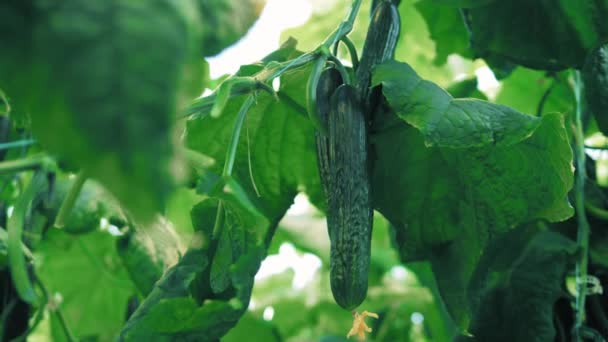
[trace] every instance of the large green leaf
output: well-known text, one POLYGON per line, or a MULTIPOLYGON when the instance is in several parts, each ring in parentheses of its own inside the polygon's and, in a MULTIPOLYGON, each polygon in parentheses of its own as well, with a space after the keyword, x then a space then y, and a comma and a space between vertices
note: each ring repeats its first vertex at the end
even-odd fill
POLYGON ((605 19, 608 14, 608 1, 604 0, 596 1, 590 0, 572 1, 568 0, 552 1, 539 1, 515 0, 513 1, 495 1, 487 6, 466 10, 466 16, 470 32, 472 45, 478 54, 483 55, 490 54, 503 57, 522 65, 537 69, 553 70, 571 67, 581 67, 589 50, 608 39, 608 23, 605 19))
POLYGON ((266 0, 196 0, 202 20, 204 24, 202 53, 207 56, 215 55, 244 36, 257 19, 265 4, 266 0))
POLYGON ((377 209, 397 227, 397 241, 403 261, 425 258, 430 259, 437 277, 439 289, 452 314, 462 326, 466 327, 470 313, 465 295, 469 279, 488 240, 496 233, 505 231, 521 223, 536 219, 560 221, 573 214, 565 196, 572 185, 571 153, 562 117, 556 114, 548 115, 541 118, 528 117, 506 107, 473 100, 468 108, 475 108, 465 113, 446 111, 437 113, 435 101, 452 102, 458 102, 432 84, 420 80, 413 85, 422 85, 416 95, 427 94, 426 98, 413 96, 413 101, 401 96, 415 74, 404 74, 409 68, 392 62, 377 68, 375 76, 376 83, 382 83, 384 94, 400 117, 418 126, 411 127, 391 113, 377 119, 372 140, 377 156, 373 172, 374 202, 377 209), (441 143, 441 147, 427 147, 425 141, 432 144, 441 143), (497 140, 499 131, 504 139, 497 140), (392 73, 385 69, 393 66, 392 73))
MULTIPOLYGON (((249 111, 239 140, 233 177, 244 189, 265 216, 272 217, 290 205, 298 190, 302 190, 314 193, 320 196, 320 181, 317 169, 313 128, 305 114, 301 94, 305 93, 305 88, 309 68, 289 72, 281 77, 281 88, 279 92, 279 100, 265 93, 257 94, 257 102, 249 111)), ((219 175, 225 159, 225 155, 235 119, 243 100, 242 96, 230 101, 219 118, 213 118, 208 115, 189 121, 186 132, 186 145, 190 148, 210 156, 216 160, 216 165, 210 170, 219 175)))
POLYGON ((508 107, 474 99, 454 99, 449 93, 430 81, 422 80, 414 70, 407 64, 394 61, 389 61, 375 68, 372 85, 382 85, 382 90, 390 105, 402 119, 422 132, 427 146, 457 148, 468 148, 492 145, 501 146, 509 146, 529 137, 540 124, 540 119, 520 113, 508 107))
POLYGON ((62 298, 59 304, 66 321, 73 334, 80 339, 86 337, 95 337, 105 341, 111 340, 116 337, 124 323, 128 300, 136 291, 124 269, 115 249, 115 238, 106 231, 99 231, 75 237, 56 229, 51 229, 46 237, 38 247, 35 257, 36 273, 51 295, 57 294, 62 298))
POLYGON ((229 270, 232 283, 235 289, 235 296, 229 300, 207 300, 200 306, 195 299, 188 294, 188 289, 195 276, 209 266, 206 256, 206 251, 198 248, 191 248, 177 265, 170 269, 157 284, 152 292, 133 315, 121 333, 121 341, 138 341, 144 339, 152 341, 173 341, 177 339, 204 341, 215 341, 225 334, 229 329, 233 327, 247 308, 253 285, 253 278, 264 255, 264 249, 253 250, 247 254, 241 256, 236 264, 229 270))
MULTIPOLYGON (((169 167, 173 160, 172 133, 173 114, 179 103, 200 94, 204 72, 202 59, 197 60, 195 47, 200 36, 200 24, 194 1, 179 1, 155 0, 150 2, 62 1, 37 2, 21 15, 25 32, 14 58, 18 58, 20 53, 29 56, 25 60, 10 60, 9 66, 18 66, 19 74, 14 75, 0 67, 0 85, 15 102, 30 114, 33 132, 45 148, 67 161, 71 167, 84 168, 92 178, 97 178, 126 205, 137 218, 147 220, 163 208, 167 194, 172 190, 173 183, 169 167)), ((2 35, 9 35, 16 25, 7 27, 2 26, 2 35)))
POLYGON ((470 293, 475 314, 470 331, 476 341, 552 341, 555 336, 553 314, 555 301, 565 294, 564 287, 566 275, 575 260, 577 246, 575 242, 553 232, 542 232, 530 227, 522 227, 499 237, 487 247, 474 274, 470 293))

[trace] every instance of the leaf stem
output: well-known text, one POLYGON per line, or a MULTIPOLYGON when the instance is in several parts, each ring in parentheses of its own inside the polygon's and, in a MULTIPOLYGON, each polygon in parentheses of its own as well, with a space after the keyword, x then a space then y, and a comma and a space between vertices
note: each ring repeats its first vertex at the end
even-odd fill
POLYGON ((543 94, 537 106, 536 115, 538 117, 542 116, 543 111, 544 107, 545 104, 551 94, 553 90, 557 84, 558 79, 553 79, 552 83, 550 85, 543 94))
POLYGON ((11 142, 1 143, 0 144, 0 150, 2 150, 20 147, 24 147, 32 145, 36 143, 36 141, 32 139, 27 139, 25 140, 19 140, 11 142))
POLYGON ((58 307, 53 310, 58 320, 63 331, 67 341, 70 342, 76 342, 76 340, 68 326, 60 309, 58 307))
POLYGON ((33 321, 26 331, 21 335, 11 340, 10 342, 17 342, 26 341, 28 336, 34 331, 42 320, 48 301, 48 292, 38 277, 36 277, 35 281, 42 293, 42 298, 37 309, 36 315, 33 321))
POLYGON ((8 231, 8 240, 7 247, 8 251, 9 267, 12 277, 14 285, 20 298, 27 303, 34 303, 38 299, 33 287, 28 270, 24 252, 22 246, 22 241, 26 214, 35 195, 44 187, 46 180, 45 174, 41 172, 37 172, 23 192, 16 201, 12 214, 9 218, 7 223, 8 231))
POLYGON ((574 139, 575 141, 576 174, 575 183, 575 206, 578 224, 577 243, 581 251, 579 259, 576 264, 575 274, 576 272, 577 293, 575 307, 575 325, 573 330, 575 340, 580 340, 582 330, 585 320, 585 303, 587 291, 587 285, 585 281, 587 275, 589 244, 589 234, 590 230, 585 211, 585 202, 584 189, 586 176, 585 161, 586 156, 585 152, 584 137, 582 122, 583 107, 582 98, 582 82, 579 70, 573 72, 574 84, 574 92, 576 104, 574 139))
POLYGON ((43 154, 39 154, 20 159, 0 162, 0 175, 6 174, 10 174, 15 173, 26 170, 32 170, 42 168, 46 168, 51 161, 49 157, 43 154))
POLYGON ((54 227, 59 228, 63 228, 78 197, 87 178, 84 171, 81 170, 78 174, 68 193, 62 203, 54 222, 54 227))
POLYGON ((593 216, 600 219, 607 221, 608 221, 608 210, 606 210, 602 208, 597 207, 588 201, 585 202, 585 207, 588 212, 593 216))
MULTIPOLYGON (((221 178, 226 179, 231 176, 234 166, 238 144, 244 122, 247 114, 254 101, 254 96, 250 94, 242 105, 239 111, 234 125, 230 142, 227 151, 221 178)), ((224 212, 224 207, 222 201, 219 201, 214 227, 212 233, 212 239, 214 239, 220 235, 223 224, 224 212)))

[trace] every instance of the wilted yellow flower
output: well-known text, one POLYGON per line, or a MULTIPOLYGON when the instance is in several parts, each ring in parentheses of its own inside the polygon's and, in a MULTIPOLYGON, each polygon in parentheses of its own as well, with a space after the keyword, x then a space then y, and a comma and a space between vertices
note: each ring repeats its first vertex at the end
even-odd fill
POLYGON ((368 332, 368 333, 373 330, 365 323, 364 319, 367 317, 372 317, 378 319, 378 315, 375 313, 364 311, 360 314, 353 310, 353 315, 354 319, 352 327, 348 333, 346 338, 350 338, 352 336, 357 335, 359 340, 365 340, 365 333, 368 332))

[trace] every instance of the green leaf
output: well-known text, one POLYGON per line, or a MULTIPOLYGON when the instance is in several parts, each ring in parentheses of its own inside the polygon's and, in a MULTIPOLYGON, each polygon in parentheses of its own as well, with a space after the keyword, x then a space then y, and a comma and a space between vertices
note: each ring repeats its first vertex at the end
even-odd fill
MULTIPOLYGON (((435 41, 435 56, 434 63, 438 65, 446 64, 448 55, 455 53, 470 59, 473 57, 470 47, 468 33, 462 21, 462 16, 458 9, 440 6, 436 4, 444 5, 447 2, 474 2, 476 0, 470 1, 431 0, 416 2, 415 6, 424 19, 430 33, 430 38, 435 41)), ((493 0, 483 0, 477 2, 489 2, 493 0)), ((458 7, 465 7, 461 3, 458 7)))
POLYGON ((534 219, 561 221, 573 215, 566 196, 572 185, 571 152, 562 117, 556 114, 548 114, 541 118, 528 117, 508 108, 470 99, 471 107, 483 110, 461 113, 448 111, 442 116, 436 111, 437 101, 454 102, 448 94, 426 81, 413 82, 399 72, 411 70, 392 62, 378 68, 374 78, 378 80, 382 75, 391 81, 383 82, 383 91, 388 101, 404 120, 417 124, 416 128, 408 125, 390 113, 378 118, 375 123, 377 133, 371 137, 378 155, 373 172, 374 201, 376 209, 396 226, 397 243, 403 261, 428 259, 432 262, 442 296, 455 319, 462 327, 466 327, 470 314, 465 294, 469 279, 488 240, 493 235, 534 219), (411 83, 420 89, 411 100, 401 95, 412 89, 404 86, 411 83), (494 130, 505 132, 502 140, 495 144, 492 138, 497 136, 494 130), (443 147, 429 147, 424 144, 430 139, 432 143, 441 142, 443 147), (506 110, 501 112, 491 111, 492 116, 482 111, 494 107, 506 110), (391 75, 388 71, 390 65, 396 67, 391 75), (433 102, 425 105, 425 98, 433 102), (442 126, 442 122, 454 124, 442 126))
POLYGON ((15 103, 31 114, 33 134, 48 151, 65 159, 72 168, 84 168, 92 178, 100 180, 138 219, 147 220, 163 209, 167 195, 172 189, 173 183, 169 167, 173 160, 172 133, 173 116, 180 102, 198 96, 203 88, 204 64, 193 52, 200 32, 199 21, 192 1, 175 2, 163 0, 142 3, 111 3, 99 1, 40 2, 30 9, 36 20, 27 28, 31 32, 20 52, 29 56, 18 64, 18 60, 9 65, 19 65, 20 75, 14 77, 0 69, 1 86, 15 99, 15 103))
POLYGON ((474 297, 472 303, 476 313, 470 330, 476 341, 552 341, 555 336, 553 317, 554 303, 565 294, 564 285, 566 276, 575 259, 577 248, 576 243, 557 233, 532 231, 528 229, 518 229, 499 237, 488 246, 473 277, 471 293, 474 297))
POLYGON ((142 305, 134 314, 121 333, 121 341, 138 341, 144 339, 152 341, 173 341, 177 338, 189 340, 217 340, 233 327, 247 308, 253 285, 253 278, 264 255, 262 250, 253 250, 249 254, 243 255, 230 271, 231 281, 236 291, 236 296, 229 300, 213 300, 207 301, 201 306, 191 297, 187 295, 187 289, 195 273, 202 271, 207 265, 200 250, 191 249, 178 264, 167 273, 159 282, 151 294, 142 305))
POLYGON ((567 114, 573 112, 574 99, 574 95, 571 88, 568 83, 568 76, 565 72, 556 74, 555 78, 550 77, 544 73, 520 67, 515 70, 509 77, 501 81, 501 89, 494 102, 509 106, 524 113, 537 114, 541 100, 545 94, 549 91, 543 109, 543 113, 560 113, 567 114))
POLYGON ((156 282, 169 267, 177 263, 183 248, 180 244, 179 238, 170 223, 160 216, 154 224, 143 227, 136 227, 132 226, 128 232, 118 240, 116 245, 118 253, 130 277, 137 288, 143 296, 147 296, 151 291, 156 282))
POLYGON ((245 35, 258 18, 267 0, 196 0, 204 25, 202 49, 205 56, 211 56, 220 53, 223 49, 236 42, 245 35))
POLYGON ((115 249, 115 237, 104 231, 98 231, 76 237, 55 229, 51 229, 44 240, 40 243, 35 259, 36 273, 51 295, 59 294, 62 299, 60 306, 66 321, 73 334, 78 338, 86 336, 96 336, 101 340, 110 340, 116 337, 120 329, 124 323, 128 300, 136 291, 124 269, 115 249))
POLYGON ((427 258, 432 261, 442 296, 455 319, 462 325, 466 326, 469 314, 465 300, 465 290, 470 276, 489 237, 516 225, 533 219, 562 220, 572 215, 572 209, 567 202, 566 195, 572 184, 571 154, 562 118, 556 114, 544 116, 539 127, 530 138, 511 146, 493 146, 460 150, 432 148, 425 148, 421 134, 416 129, 402 123, 375 135, 373 139, 378 155, 373 174, 374 200, 376 208, 397 227, 397 240, 402 259, 406 261, 427 258), (401 169, 395 165, 409 165, 401 169))
POLYGON ((471 36, 471 44, 479 55, 491 54, 506 58, 516 63, 535 69, 558 70, 570 67, 581 67, 589 50, 608 38, 608 22, 604 19, 608 14, 608 2, 587 0, 576 1, 564 0, 549 2, 515 0, 513 1, 496 1, 487 6, 466 10, 466 16, 471 36))
POLYGON ((508 107, 474 99, 455 99, 448 93, 430 81, 422 80, 408 64, 394 61, 389 61, 375 68, 372 81, 373 85, 382 85, 382 90, 390 105, 402 119, 422 132, 427 146, 458 148, 467 148, 494 145, 498 146, 515 144, 530 136, 535 129, 540 125, 540 119, 520 113, 508 107))
MULTIPOLYGON (((320 194, 320 181, 316 164, 316 153, 314 147, 314 130, 305 113, 301 112, 304 107, 294 99, 301 100, 308 74, 308 67, 284 74, 281 78, 281 87, 278 100, 266 93, 258 93, 257 102, 250 110, 243 127, 238 145, 233 177, 263 215, 272 221, 275 215, 286 210, 299 190, 320 194)), ((215 159, 217 164, 209 170, 219 175, 224 162, 227 146, 232 133, 233 124, 243 100, 243 96, 231 99, 228 103, 219 119, 206 115, 188 122, 185 141, 189 148, 198 151, 215 159)))

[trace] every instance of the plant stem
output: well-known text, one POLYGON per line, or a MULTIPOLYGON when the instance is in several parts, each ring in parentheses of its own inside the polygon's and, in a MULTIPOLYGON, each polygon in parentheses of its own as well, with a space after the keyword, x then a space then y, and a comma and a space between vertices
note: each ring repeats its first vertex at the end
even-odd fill
POLYGON ((28 336, 34 331, 42 320, 46 307, 48 303, 48 292, 45 287, 42 283, 39 278, 36 277, 35 281, 42 293, 42 299, 39 304, 36 315, 33 321, 25 332, 21 335, 11 340, 10 342, 17 342, 26 341, 28 336))
POLYGON ((0 175, 16 173, 21 171, 28 170, 36 169, 40 168, 49 163, 50 159, 48 156, 41 154, 36 155, 21 159, 0 162, 0 175))
POLYGON ((36 141, 31 139, 28 139, 24 140, 20 140, 11 142, 1 143, 0 144, 0 150, 10 149, 13 148, 29 146, 36 143, 36 141))
MULTIPOLYGON (((227 151, 224 166, 222 173, 222 178, 225 179, 231 176, 234 166, 238 144, 242 128, 247 114, 254 101, 254 96, 250 95, 241 106, 234 125, 230 142, 227 151)), ((224 209, 222 201, 219 201, 214 227, 212 233, 212 239, 217 238, 221 232, 221 229, 223 225, 224 209)))
POLYGON ((537 107, 536 114, 537 118, 538 117, 542 116, 542 111, 543 113, 544 106, 550 95, 555 87, 557 83, 557 79, 554 79, 551 84, 546 90, 541 98, 537 107))
POLYGON ((80 171, 76 177, 75 181, 72 185, 68 193, 62 203, 57 215, 54 223, 54 227, 59 228, 63 228, 68 217, 76 201, 87 178, 84 171, 80 171))
MULTIPOLYGON (((362 0, 354 0, 348 16, 339 26, 335 31, 331 33, 319 47, 311 52, 303 54, 291 60, 283 62, 271 62, 267 64, 265 68, 256 74, 254 78, 261 82, 267 82, 279 77, 285 72, 305 65, 317 59, 319 50, 323 48, 329 49, 337 42, 352 31, 362 0)), ((210 111, 216 98, 215 94, 196 101, 193 105, 186 109, 184 114, 180 118, 205 115, 210 111)), ((235 91, 230 93, 230 98, 242 95, 247 94, 247 91, 235 91)))
POLYGON ((46 178, 45 174, 41 172, 37 172, 15 203, 12 215, 7 219, 8 235, 7 249, 8 253, 9 267, 12 277, 14 285, 20 298, 27 303, 35 303, 38 299, 33 287, 28 269, 24 252, 22 246, 22 240, 26 215, 34 197, 45 186, 46 178))
POLYGON ((57 307, 54 311, 55 314, 61 326, 67 341, 70 342, 76 342, 76 340, 68 326, 59 307, 57 307))
POLYGON ((604 220, 608 221, 608 210, 603 209, 596 206, 587 201, 585 203, 585 207, 590 214, 595 217, 604 220))
POLYGON ((586 153, 585 155, 584 136, 582 122, 582 81, 579 71, 574 71, 574 91, 576 103, 575 130, 574 134, 575 146, 576 169, 575 190, 575 206, 578 224, 577 243, 581 251, 579 259, 576 264, 576 276, 577 292, 575 308, 575 324, 574 328, 575 340, 580 340, 580 333, 585 321, 585 304, 587 288, 586 280, 587 274, 589 243, 589 224, 586 217, 585 207, 584 188, 586 176, 585 165, 586 153))

